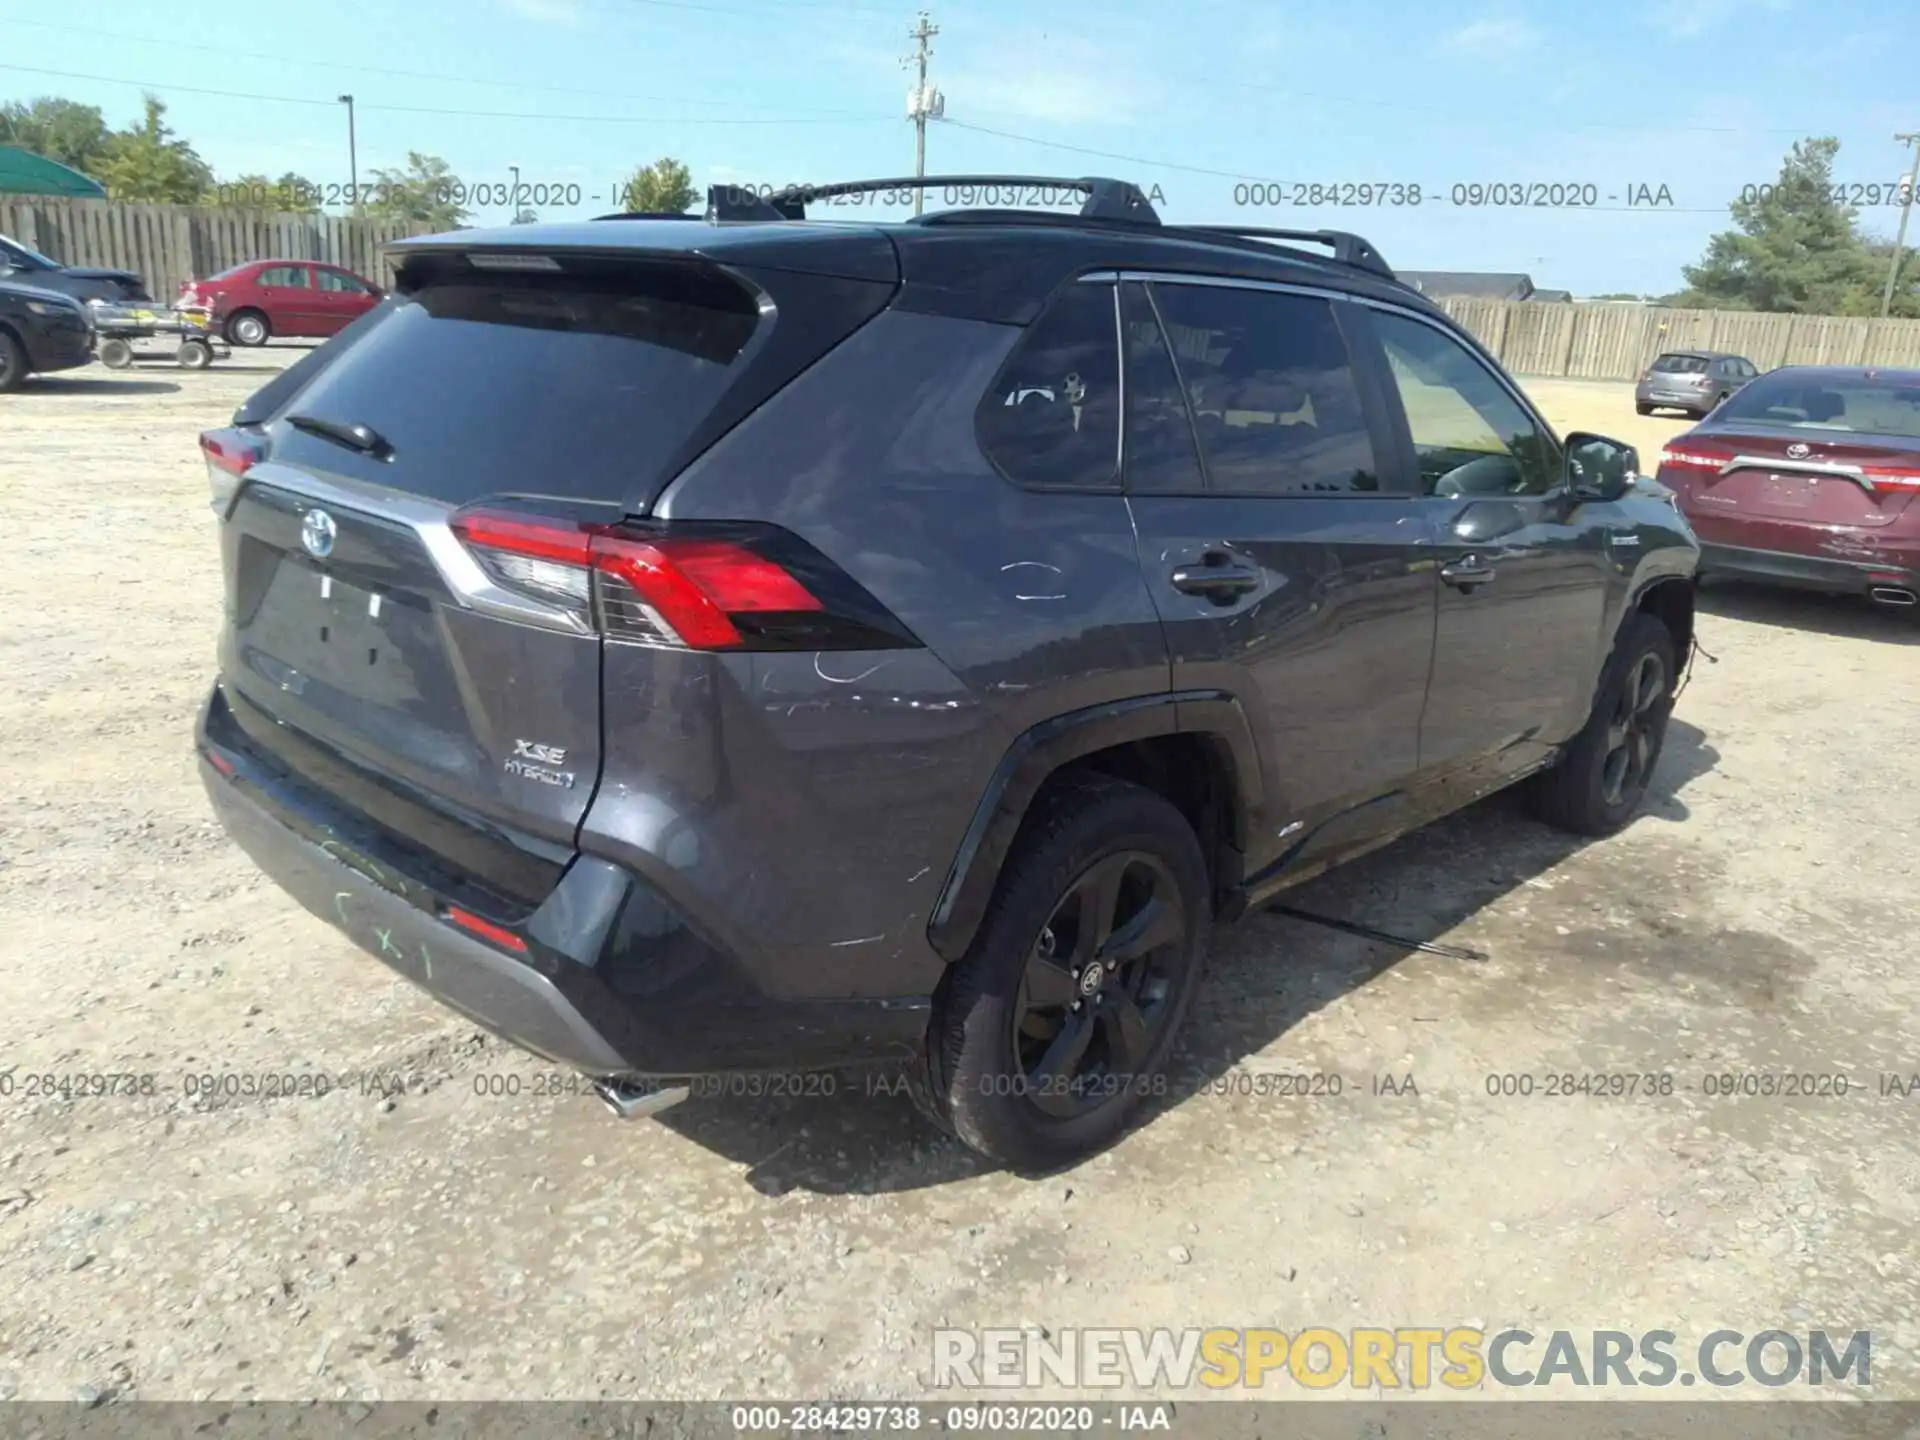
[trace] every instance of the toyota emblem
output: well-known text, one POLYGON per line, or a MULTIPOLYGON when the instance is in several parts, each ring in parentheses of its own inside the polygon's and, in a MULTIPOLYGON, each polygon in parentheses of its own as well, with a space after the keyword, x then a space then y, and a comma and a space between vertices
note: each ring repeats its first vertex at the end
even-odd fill
POLYGON ((332 516, 322 509, 314 508, 307 511, 302 523, 301 536, 303 546, 315 558, 323 559, 331 555, 337 536, 337 526, 332 516))
POLYGON ((1798 459, 1805 459, 1812 451, 1806 443, 1796 442, 1787 447, 1786 454, 1789 458, 1798 459))

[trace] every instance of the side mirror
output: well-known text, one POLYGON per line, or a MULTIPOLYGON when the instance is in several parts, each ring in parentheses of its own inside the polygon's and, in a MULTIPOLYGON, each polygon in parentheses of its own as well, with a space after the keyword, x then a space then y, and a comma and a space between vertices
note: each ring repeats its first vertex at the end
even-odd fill
POLYGON ((1636 448, 1623 442, 1597 434, 1577 432, 1566 437, 1564 478, 1568 492, 1578 500, 1608 502, 1622 498, 1632 487, 1639 471, 1639 460, 1636 448))

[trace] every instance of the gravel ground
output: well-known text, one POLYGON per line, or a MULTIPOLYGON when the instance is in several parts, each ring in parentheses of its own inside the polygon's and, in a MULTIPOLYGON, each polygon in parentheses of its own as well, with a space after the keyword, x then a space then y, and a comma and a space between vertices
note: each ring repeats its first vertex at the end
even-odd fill
MULTIPOLYGON (((1535 825, 1500 796, 1304 889, 1294 904, 1491 952, 1483 965, 1395 951, 1270 915, 1223 934, 1168 1102, 1111 1152, 1045 1181, 989 1171, 853 1076, 830 1099, 693 1101, 658 1121, 621 1125, 589 1098, 533 1094, 547 1072, 417 994, 258 879, 211 822, 189 758, 190 722, 210 677, 220 584, 195 439, 292 352, 274 349, 191 374, 165 367, 48 378, 0 404, 0 914, 0 1398, 904 1397, 925 1391, 935 1326, 1525 1325, 1532 1329, 1872 1328, 1876 1396, 1920 1397, 1920 1185, 1910 1100, 1881 1094, 1882 1076, 1916 1070, 1912 911, 1920 813, 1920 623, 1854 604, 1722 586, 1703 595, 1703 660, 1681 702, 1646 815, 1616 839, 1586 846, 1535 825), (1488 1074, 1671 1073, 1674 1093, 1629 1099, 1492 1097, 1488 1074), (1788 1071, 1850 1076, 1847 1098, 1710 1097, 1707 1075, 1788 1071), (321 1096, 189 1095, 187 1076, 268 1073, 350 1078, 321 1096), (32 1076, 151 1075, 152 1094, 29 1094, 32 1076), (1343 1095, 1305 1099, 1233 1093, 1276 1071, 1341 1075, 1343 1095)), ((1558 426, 1620 433, 1652 450, 1679 422, 1634 418, 1627 387, 1540 381, 1532 389, 1558 426)))

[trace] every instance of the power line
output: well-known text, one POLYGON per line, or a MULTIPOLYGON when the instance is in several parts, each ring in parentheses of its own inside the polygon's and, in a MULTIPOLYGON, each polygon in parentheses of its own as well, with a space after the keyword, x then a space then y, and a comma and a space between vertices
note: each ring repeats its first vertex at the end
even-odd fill
MULTIPOLYGON (((893 124, 892 117, 865 116, 840 118, 805 116, 737 117, 679 117, 584 115, 494 111, 455 108, 362 103, 361 110, 463 117, 580 123, 688 125, 893 124)), ((171 93, 331 107, 339 101, 297 96, 262 94, 114 77, 36 67, 0 64, 0 70, 127 86, 162 95, 171 93)))
MULTIPOLYGON (((628 0, 628 3, 651 5, 656 7, 741 16, 763 19, 773 18, 778 12, 770 10, 752 10, 698 3, 694 0, 628 0)), ((850 17, 865 15, 896 15, 894 10, 871 6, 821 3, 816 0, 781 0, 778 10, 800 9, 836 12, 850 17)))
MULTIPOLYGON (((0 24, 19 25, 69 34, 92 36, 124 42, 210 53, 361 74, 409 79, 633 101, 757 109, 780 108, 757 102, 739 102, 712 98, 600 91, 576 87, 490 79, 439 72, 425 72, 288 56, 202 43, 6 17, 0 19, 0 24)), ((800 112, 825 116, 849 114, 841 108, 810 109, 800 112)))
POLYGON ((1573 121, 1557 123, 1538 119, 1531 114, 1524 117, 1502 116, 1441 106, 1265 85, 1213 76, 1203 77, 1189 74, 1188 78, 1199 84, 1227 87, 1280 96, 1404 112, 1431 114, 1491 125, 1510 126, 1521 123, 1528 131, 1586 130, 1719 134, 1788 134, 1802 137, 1826 132, 1831 126, 1712 126, 1610 121, 1573 121))

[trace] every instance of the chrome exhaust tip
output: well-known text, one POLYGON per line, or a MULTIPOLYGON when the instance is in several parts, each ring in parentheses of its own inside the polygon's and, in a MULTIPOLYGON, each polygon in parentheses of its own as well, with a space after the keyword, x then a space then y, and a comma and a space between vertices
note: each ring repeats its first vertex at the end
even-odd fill
POLYGON ((1901 607, 1909 607, 1915 605, 1920 599, 1913 590, 1904 587, 1890 586, 1875 586, 1870 589, 1869 596, 1875 602, 1880 604, 1901 607))
POLYGON ((604 1079, 594 1082, 594 1091, 611 1112, 620 1119, 631 1120, 655 1115, 689 1098, 691 1090, 689 1085, 625 1079, 604 1079))

